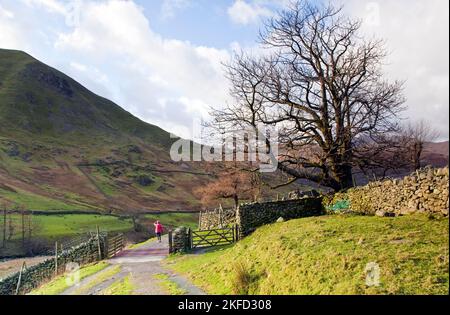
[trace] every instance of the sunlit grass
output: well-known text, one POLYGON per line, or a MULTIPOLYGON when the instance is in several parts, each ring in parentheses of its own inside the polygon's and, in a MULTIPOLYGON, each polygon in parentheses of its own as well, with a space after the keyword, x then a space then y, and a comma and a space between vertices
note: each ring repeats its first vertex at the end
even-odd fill
MULTIPOLYGON (((67 274, 64 274, 43 285, 39 288, 31 292, 30 295, 57 295, 63 292, 75 284, 67 280, 67 274)), ((79 270, 80 274, 79 281, 102 270, 109 266, 109 264, 105 262, 102 262, 84 267, 79 270)))
POLYGON ((449 218, 432 219, 422 215, 388 218, 336 215, 300 219, 265 226, 260 228, 250 236, 233 246, 220 250, 214 250, 202 255, 178 255, 168 258, 167 265, 176 271, 186 274, 196 284, 211 294, 234 294, 237 288, 243 288, 250 294, 388 294, 449 294, 449 218), (367 286, 365 267, 372 261, 380 266, 380 286, 367 286), (236 279, 244 279, 239 286, 236 279))
POLYGON ((156 274, 152 277, 157 280, 158 280, 158 282, 164 289, 168 294, 173 295, 183 295, 187 294, 187 291, 181 288, 180 288, 178 284, 170 280, 169 276, 166 274, 156 274))
POLYGON ((130 295, 134 292, 134 288, 130 280, 130 276, 127 276, 115 282, 110 286, 101 292, 101 295, 130 295))

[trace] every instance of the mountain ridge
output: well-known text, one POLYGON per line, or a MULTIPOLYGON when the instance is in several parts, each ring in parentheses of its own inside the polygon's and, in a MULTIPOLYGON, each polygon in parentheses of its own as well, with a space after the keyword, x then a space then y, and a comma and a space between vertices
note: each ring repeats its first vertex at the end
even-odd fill
POLYGON ((90 91, 82 85, 57 69, 47 66, 25 52, 0 49, 0 101, 0 122, 2 126, 2 133, 7 134, 11 130, 17 131, 17 129, 30 132, 36 137, 48 135, 62 137, 79 136, 79 132, 92 136, 119 136, 124 134, 146 140, 154 144, 160 144, 166 149, 172 142, 168 133, 159 127, 144 122, 113 102, 90 91), (15 91, 20 90, 20 94, 15 91))
POLYGON ((0 203, 20 205, 32 210, 65 210, 70 209, 112 212, 183 210, 199 209, 199 203, 193 195, 193 187, 204 184, 208 175, 193 177, 192 173, 201 173, 201 166, 193 163, 175 163, 170 160, 169 147, 174 140, 170 138, 170 134, 157 126, 146 123, 112 102, 92 92, 65 74, 39 61, 25 52, 0 49, 0 203))

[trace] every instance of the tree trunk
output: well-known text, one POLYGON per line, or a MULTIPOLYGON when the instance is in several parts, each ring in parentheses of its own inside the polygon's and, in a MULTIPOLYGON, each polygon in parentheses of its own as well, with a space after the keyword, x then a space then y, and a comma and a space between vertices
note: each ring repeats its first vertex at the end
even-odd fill
POLYGON ((338 181, 340 186, 340 190, 345 190, 353 187, 354 186, 352 172, 352 167, 349 165, 344 165, 339 167, 338 166, 339 172, 339 176, 338 174, 337 181, 338 181))
POLYGON ((418 143, 417 142, 414 146, 413 157, 414 170, 419 170, 421 167, 421 157, 423 148, 422 144, 418 143))
POLYGON ((235 206, 235 209, 237 209, 239 205, 239 198, 237 194, 236 193, 233 197, 235 206))

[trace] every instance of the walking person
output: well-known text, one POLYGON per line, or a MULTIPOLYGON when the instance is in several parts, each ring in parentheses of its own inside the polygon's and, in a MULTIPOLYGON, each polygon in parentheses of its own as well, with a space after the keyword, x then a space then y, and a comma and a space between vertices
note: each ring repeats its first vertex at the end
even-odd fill
POLYGON ((159 242, 161 242, 161 238, 163 231, 163 227, 161 223, 159 222, 161 221, 157 221, 154 223, 155 229, 155 233, 159 242))

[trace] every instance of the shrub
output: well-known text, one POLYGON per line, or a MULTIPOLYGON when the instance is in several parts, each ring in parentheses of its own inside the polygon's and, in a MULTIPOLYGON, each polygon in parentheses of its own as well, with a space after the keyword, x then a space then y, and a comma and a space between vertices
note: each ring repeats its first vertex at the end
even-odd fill
POLYGON ((236 262, 233 267, 233 272, 234 272, 232 280, 233 293, 237 295, 245 295, 249 294, 249 290, 252 279, 250 272, 249 273, 248 268, 244 263, 240 262, 236 262))

